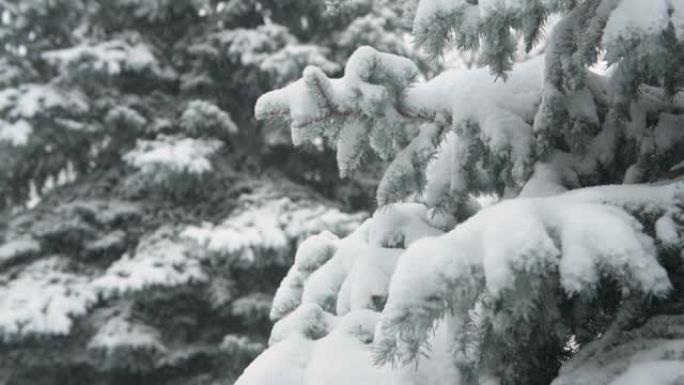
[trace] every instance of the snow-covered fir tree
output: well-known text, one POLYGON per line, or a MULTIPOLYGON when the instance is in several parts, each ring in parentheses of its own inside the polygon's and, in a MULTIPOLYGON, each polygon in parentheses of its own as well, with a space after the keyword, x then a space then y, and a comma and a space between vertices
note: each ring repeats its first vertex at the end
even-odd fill
MULTIPOLYGON (((307 236, 325 231, 344 237, 368 215, 344 212, 368 207, 366 192, 374 189, 376 172, 369 171, 364 181, 339 182, 333 151, 318 146, 306 153, 292 147, 283 130, 262 127, 253 117, 253 106, 259 94, 293 81, 307 65, 316 65, 334 76, 341 74, 343 60, 362 43, 420 60, 403 38, 402 9, 362 0, 332 16, 321 2, 302 1, 128 0, 0 0, 0 305, 0 384, 227 384, 266 346, 271 323, 268 317, 272 296, 292 261, 295 246, 307 236)), ((426 74, 435 66, 419 61, 426 74)))
MULTIPOLYGON (((682 180, 684 151, 684 102, 681 91, 684 80, 684 2, 672 0, 421 0, 402 2, 413 19, 413 40, 429 57, 439 57, 454 49, 474 52, 487 68, 446 71, 426 81, 415 61, 363 45, 349 57, 342 77, 329 77, 322 66, 307 66, 301 79, 262 96, 254 107, 257 119, 290 120, 293 143, 322 142, 336 150, 340 174, 349 175, 364 167, 364 158, 372 152, 391 161, 377 190, 377 212, 343 239, 323 232, 301 243, 292 267, 278 289, 270 315, 275 322, 267 349, 244 372, 237 385, 391 384, 396 385, 675 385, 684 382, 684 184, 682 180), (528 52, 543 38, 545 55, 515 64, 520 36, 528 52), (547 32, 544 28, 551 17, 558 21, 547 32), (603 59, 609 71, 597 71, 603 59)), ((328 1, 331 11, 353 7, 354 1, 328 1)))

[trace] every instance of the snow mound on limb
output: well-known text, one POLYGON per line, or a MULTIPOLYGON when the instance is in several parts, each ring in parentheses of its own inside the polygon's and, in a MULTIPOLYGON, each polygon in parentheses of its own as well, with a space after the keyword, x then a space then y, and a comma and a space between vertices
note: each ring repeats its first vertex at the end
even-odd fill
MULTIPOLYGON (((419 205, 399 204, 380 210, 348 237, 335 241, 335 253, 328 259, 330 250, 322 247, 316 264, 325 261, 305 279, 299 307, 283 316, 273 329, 270 350, 280 351, 299 341, 308 353, 306 363, 291 369, 297 373, 297 384, 310 385, 324 381, 336 384, 383 381, 393 384, 459 384, 464 373, 461 369, 478 367, 479 381, 498 381, 511 354, 524 354, 524 349, 537 349, 553 337, 564 344, 570 332, 560 321, 562 299, 582 300, 594 296, 607 279, 619 285, 617 294, 628 300, 664 296, 671 288, 667 273, 656 258, 658 244, 649 236, 657 225, 658 218, 669 217, 677 226, 681 214, 683 183, 663 185, 606 186, 582 189, 553 196, 505 200, 485 208, 447 233, 429 227, 429 211, 419 205), (551 328, 551 334, 539 339, 538 327, 551 328), (418 366, 395 365, 411 362, 418 366)), ((268 383, 266 378, 239 384, 259 385, 268 383)), ((617 371, 600 384, 607 385, 623 371, 617 371)), ((258 358, 253 365, 264 365, 262 358, 258 358)))
POLYGON ((256 104, 255 113, 258 120, 279 117, 290 119, 293 144, 299 145, 324 139, 336 146, 338 165, 341 175, 348 175, 356 169, 366 151, 372 150, 385 159, 394 158, 378 189, 377 198, 380 205, 401 201, 422 190, 425 185, 424 171, 430 161, 448 146, 443 145, 443 137, 450 131, 459 137, 458 142, 468 150, 461 153, 459 162, 453 162, 449 167, 450 192, 457 202, 466 195, 468 188, 489 193, 495 189, 496 176, 481 165, 492 164, 491 170, 504 168, 507 184, 520 189, 531 172, 534 140, 531 122, 542 94, 543 59, 536 59, 514 66, 510 81, 498 83, 485 68, 468 71, 447 71, 428 82, 416 82, 416 68, 408 59, 376 51, 368 47, 360 47, 350 58, 346 66, 344 78, 330 79, 317 67, 309 67, 304 71, 302 79, 286 87, 263 95, 256 104), (405 125, 415 125, 420 122, 427 122, 410 144, 399 151, 396 137, 405 125), (473 175, 473 169, 484 175, 473 175))
POLYGON ((422 237, 441 234, 443 232, 430 224, 429 212, 423 204, 399 203, 378 211, 351 234, 337 243, 337 249, 334 255, 318 269, 309 275, 303 287, 302 303, 312 302, 329 311, 336 309, 338 315, 357 309, 368 308, 379 310, 384 306, 387 288, 399 255, 405 246, 422 237))
MULTIPOLYGON (((492 304, 497 304, 490 320, 493 330, 497 333, 497 312, 503 312, 526 320, 537 305, 527 299, 510 295, 528 285, 558 285, 567 296, 591 297, 606 276, 621 284, 623 295, 642 295, 665 296, 671 288, 667 273, 657 260, 656 246, 641 224, 625 210, 639 208, 653 212, 664 212, 675 207, 679 190, 683 185, 636 187, 647 194, 630 194, 624 190, 605 188, 587 189, 547 198, 521 198, 502 202, 483 210, 448 233, 437 237, 428 237, 415 242, 401 255, 389 288, 389 297, 376 332, 375 353, 381 363, 393 361, 408 362, 417 359, 435 323, 449 310, 463 318, 461 328, 475 327, 470 312, 480 306, 487 308, 492 304)), ((468 358, 467 346, 482 337, 474 336, 475 341, 468 341, 468 336, 454 348, 462 351, 464 359, 468 358)))
POLYGON ((303 287, 301 302, 305 303, 309 302, 317 304, 326 310, 331 311, 335 308, 337 300, 337 296, 343 283, 356 261, 358 256, 363 254, 368 246, 366 241, 367 237, 367 229, 369 221, 368 220, 348 236, 339 241, 337 250, 332 258, 326 262, 309 276, 303 287))
MULTIPOLYGON (((279 335, 275 340, 273 334, 270 347, 251 364, 237 381, 235 385, 264 385, 278 383, 297 385, 314 385, 323 383, 338 385, 364 384, 421 385, 457 385, 461 383, 456 368, 449 363, 450 354, 447 346, 446 327, 440 327, 435 332, 433 354, 424 360, 415 368, 386 368, 375 366, 372 357, 372 342, 379 314, 371 310, 363 309, 352 311, 341 317, 326 313, 325 320, 329 327, 323 334, 309 335, 301 334, 301 330, 291 329, 292 333, 279 335)), ((298 314, 299 309, 277 324, 278 329, 290 317, 295 317, 302 321, 306 319, 299 316, 313 312, 321 315, 322 309, 310 304, 299 307, 308 309, 298 314)))
POLYGON ((241 385, 254 385, 269 384, 279 380, 276 372, 265 368, 270 365, 280 367, 275 361, 295 350, 307 355, 306 362, 297 361, 297 366, 289 367, 285 377, 289 380, 296 379, 296 384, 313 385, 323 382, 335 384, 390 383, 395 385, 442 384, 459 384, 458 372, 446 357, 450 356, 445 326, 439 329, 432 356, 421 362, 416 372, 411 368, 383 368, 375 366, 372 355, 376 327, 387 296, 389 283, 399 256, 404 251, 403 247, 423 238, 444 233, 431 225, 429 212, 424 205, 402 203, 380 210, 345 238, 337 239, 326 232, 312 237, 304 241, 287 276, 277 294, 288 301, 274 301, 272 313, 280 318, 273 327, 267 351, 255 360, 237 383, 241 385), (294 310, 280 311, 293 306, 294 310))
POLYGON ((262 385, 271 384, 294 385, 300 385, 304 384, 304 375, 306 366, 312 355, 312 350, 315 342, 300 336, 293 336, 285 340, 272 346, 256 358, 244 371, 240 378, 236 381, 235 385, 262 385))
POLYGON ((326 312, 319 306, 313 303, 306 303, 299 306, 294 310, 278 321, 273 327, 269 341, 269 346, 277 343, 293 335, 299 335, 309 339, 318 339, 326 335, 334 326, 336 322, 336 317, 330 313, 326 312))
POLYGON ((304 284, 311 273, 317 269, 331 258, 336 251, 338 238, 332 233, 325 231, 304 240, 299 246, 296 253, 294 263, 281 283, 274 297, 273 303, 270 314, 270 319, 275 320, 279 319, 299 306, 301 299, 304 284))

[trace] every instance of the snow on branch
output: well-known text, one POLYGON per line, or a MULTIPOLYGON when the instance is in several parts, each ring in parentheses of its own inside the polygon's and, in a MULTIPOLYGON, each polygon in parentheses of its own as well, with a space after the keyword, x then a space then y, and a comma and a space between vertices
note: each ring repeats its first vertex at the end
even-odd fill
POLYGON ((448 341, 445 328, 439 329, 439 336, 433 340, 434 355, 424 361, 417 371, 412 368, 385 369, 374 366, 371 357, 375 326, 387 297, 387 291, 397 258, 407 246, 412 244, 422 237, 443 234, 431 224, 427 209, 424 205, 403 203, 393 205, 377 212, 353 233, 340 240, 325 232, 309 238, 300 245, 295 262, 275 297, 271 315, 277 321, 272 331, 268 349, 250 365, 237 383, 241 385, 254 385, 269 384, 286 378, 293 384, 313 384, 322 381, 338 384, 356 383, 361 380, 381 381, 381 375, 389 375, 392 383, 403 384, 419 383, 433 385, 442 384, 458 375, 449 362, 448 341))
POLYGON ((87 69, 110 76, 117 76, 127 72, 134 73, 149 71, 157 76, 164 77, 169 75, 168 70, 163 69, 155 57, 149 45, 145 44, 138 36, 123 36, 116 39, 94 43, 85 42, 72 47, 44 52, 42 56, 47 62, 59 68, 65 72, 72 70, 76 72, 87 69))
POLYGON ((61 89, 49 84, 32 84, 23 84, 17 87, 0 90, 0 113, 2 113, 3 119, 8 119, 12 121, 23 119, 31 119, 41 114, 45 114, 52 110, 68 111, 72 113, 84 112, 90 109, 84 95, 76 91, 69 91, 61 89))
POLYGON ((344 213, 333 207, 310 201, 297 201, 287 198, 264 199, 261 191, 241 197, 243 208, 219 224, 206 223, 199 226, 189 226, 182 231, 181 236, 198 244, 210 252, 225 256, 232 256, 249 263, 270 261, 262 258, 265 251, 274 251, 277 255, 312 234, 327 230, 342 235, 348 233, 365 217, 366 213, 352 214, 344 213))
MULTIPOLYGON (((357 379, 391 378, 394 384, 441 384, 477 371, 479 380, 510 377, 519 369, 509 357, 545 346, 553 339, 562 346, 572 332, 561 321, 560 304, 564 301, 590 301, 615 282, 625 301, 664 296, 671 290, 669 278, 656 256, 659 245, 650 236, 654 226, 682 241, 681 211, 684 206, 684 183, 659 185, 609 186, 582 189, 550 197, 508 199, 484 209, 446 234, 437 228, 426 207, 418 204, 395 204, 378 211, 351 234, 341 240, 322 233, 303 242, 295 262, 276 295, 271 315, 276 321, 267 350, 253 362, 237 383, 241 385, 268 385, 286 373, 294 384, 313 384, 324 379, 347 385, 357 379), (373 366, 373 357, 377 363, 416 363, 411 366, 395 365, 373 366), (538 328, 549 332, 540 339, 538 328), (656 218, 670 218, 670 225, 656 218)), ((616 359, 615 364, 626 368, 626 362, 616 359)))
POLYGON ((25 337, 35 335, 65 335, 69 333, 74 322, 73 318, 84 315, 92 304, 97 301, 97 293, 90 285, 91 280, 89 276, 68 272, 69 260, 64 257, 55 256, 34 262, 22 271, 15 277, 9 272, 0 277, 0 335, 6 340, 18 337, 25 337))
MULTIPOLYGON (((548 294, 545 284, 556 282, 565 295, 591 299, 605 278, 609 277, 621 285, 623 295, 649 295, 661 297, 667 294, 671 287, 667 273, 658 261, 654 240, 647 235, 644 226, 621 208, 631 210, 634 214, 659 213, 681 210, 683 185, 679 183, 662 186, 636 186, 632 188, 587 188, 547 198, 521 198, 502 202, 481 211, 445 235, 422 239, 416 242, 401 255, 389 289, 389 297, 376 334, 376 356, 379 362, 404 362, 417 360, 434 325, 449 310, 454 312, 458 333, 465 335, 455 348, 461 364, 478 364, 481 360, 468 349, 479 344, 491 334, 503 333, 501 322, 538 319, 533 313, 539 311, 552 319, 558 310, 549 308, 549 299, 533 297, 548 294), (470 329, 485 330, 485 335, 466 332, 470 329), (473 318, 477 312, 484 316, 473 318)), ((517 334, 517 344, 525 344, 525 338, 534 339, 530 334, 517 334)), ((495 363, 488 370, 498 371, 495 363)))
MULTIPOLYGON (((82 114, 88 112, 89 108, 84 95, 77 91, 61 89, 51 84, 42 84, 31 83, 20 85, 16 87, 10 87, 0 90, 0 144, 6 143, 12 146, 19 147, 28 145, 33 135, 40 129, 41 119, 53 119, 52 115, 64 113, 72 115, 82 114)), ((54 119, 60 125, 69 120, 54 119)), ((52 130, 55 128, 52 124, 48 127, 52 130)))
POLYGON ((238 132, 238 128, 231 118, 229 114, 213 104, 202 100, 194 100, 189 102, 180 119, 180 124, 187 134, 195 136, 215 136, 222 137, 229 133, 234 134, 238 132))
POLYGON ((154 352, 165 352, 166 348, 162 342, 160 332, 150 326, 135 320, 131 317, 130 310, 124 309, 119 313, 107 320, 98 330, 88 343, 88 348, 93 351, 102 353, 107 356, 130 354, 131 350, 146 350, 154 352))
POLYGON ((398 93, 410 85, 418 74, 418 70, 410 60, 394 55, 381 53, 368 46, 357 49, 350 58, 345 68, 345 76, 340 79, 328 79, 320 68, 311 66, 305 69, 303 78, 280 90, 270 92, 261 97, 255 106, 255 114, 258 119, 264 119, 273 116, 286 116, 292 120, 294 126, 306 130, 309 125, 337 115, 348 115, 354 113, 378 114, 378 118, 394 109, 388 102, 390 97, 398 97, 398 93))
POLYGON ((441 143, 446 132, 452 129, 466 145, 467 153, 461 154, 464 162, 453 165, 451 179, 459 179, 451 190, 454 195, 464 194, 468 187, 487 191, 504 189, 501 185, 520 188, 531 171, 533 139, 530 123, 541 95, 540 59, 517 65, 508 83, 496 82, 484 69, 467 72, 448 71, 428 82, 416 84, 417 68, 407 59, 362 47, 357 50, 347 63, 344 78, 329 79, 316 67, 307 68, 302 79, 282 89, 267 93, 258 100, 255 110, 257 118, 287 117, 292 121, 292 137, 295 145, 322 138, 336 144, 339 169, 342 175, 348 175, 356 169, 367 149, 371 148, 383 158, 395 157, 378 192, 378 203, 385 204, 402 199, 425 188, 424 170, 431 159, 442 150, 441 143), (488 172, 501 168, 509 158, 514 166, 506 168, 504 181, 475 181, 463 174, 469 173, 472 165, 492 164, 488 172), (404 130, 403 124, 430 121, 408 147, 399 150, 395 138, 404 130))
POLYGON ((134 253, 124 255, 107 269, 104 274, 93 281, 93 287, 105 297, 113 297, 154 287, 171 287, 188 284, 206 282, 208 277, 202 266, 201 262, 193 252, 192 243, 179 239, 172 229, 163 227, 141 240, 134 253))
POLYGON ((323 232, 316 235, 311 236, 304 240, 299 246, 296 253, 294 263, 284 278, 275 294, 269 317, 273 320, 277 320, 295 309, 300 305, 302 293, 304 285, 310 274, 331 258, 336 251, 338 238, 333 234, 329 232, 323 232))
POLYGON ((200 174, 206 173, 212 170, 212 166, 209 157, 219 150, 223 145, 220 141, 212 139, 196 139, 177 136, 161 135, 155 140, 138 140, 135 148, 123 156, 124 160, 131 165, 142 170, 146 174, 153 175, 159 172, 177 173, 200 174))

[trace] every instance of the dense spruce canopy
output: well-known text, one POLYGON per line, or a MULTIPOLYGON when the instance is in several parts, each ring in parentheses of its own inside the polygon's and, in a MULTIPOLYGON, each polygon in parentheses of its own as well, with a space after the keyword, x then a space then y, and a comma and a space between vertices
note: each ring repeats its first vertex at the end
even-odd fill
POLYGON ((274 291, 287 270, 298 242, 325 229, 342 237, 356 227, 366 214, 347 214, 344 209, 367 210, 377 179, 375 170, 366 171, 364 180, 340 181, 332 150, 318 147, 305 152, 292 147, 285 127, 265 128, 253 118, 253 106, 260 94, 295 80, 308 65, 316 65, 332 76, 341 74, 344 60, 358 45, 371 44, 383 50, 416 58, 424 72, 435 66, 420 59, 403 38, 402 7, 362 0, 336 14, 327 14, 324 2, 304 0, 270 1, 234 0, 0 0, 0 309, 0 384, 229 384, 265 346, 271 325, 268 316, 274 291))
MULTIPOLYGON (((294 263, 276 294, 270 317, 276 320, 268 349, 245 370, 237 385, 391 384, 519 385, 676 385, 684 380, 684 254, 684 184, 679 176, 684 158, 684 101, 681 90, 684 79, 684 2, 672 0, 424 0, 403 2, 413 19, 413 41, 434 59, 455 50, 472 50, 487 68, 447 70, 425 81, 415 60, 361 45, 347 60, 343 76, 329 76, 323 66, 307 66, 300 79, 261 97, 254 108, 257 119, 289 119, 294 145, 320 141, 336 150, 340 174, 349 175, 363 168, 368 153, 391 160, 377 191, 378 210, 349 236, 339 239, 324 233, 302 242, 294 263), (544 55, 517 63, 518 50, 531 50, 543 40, 544 55)), ((329 1, 331 11, 354 6, 352 1, 329 1)))

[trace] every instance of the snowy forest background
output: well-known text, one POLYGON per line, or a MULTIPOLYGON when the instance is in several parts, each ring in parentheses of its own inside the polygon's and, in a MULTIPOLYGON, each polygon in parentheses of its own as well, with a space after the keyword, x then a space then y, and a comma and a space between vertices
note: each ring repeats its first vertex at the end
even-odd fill
POLYGON ((0 0, 0 385, 42 384, 435 385, 680 385, 684 383, 684 181, 684 98, 684 2, 675 0, 0 0))
POLYGON ((357 45, 370 44, 408 56, 412 52, 401 37, 400 14, 386 5, 361 4, 355 12, 329 17, 323 3, 307 1, 260 1, 148 0, 136 1, 40 0, 0 2, 0 240, 0 384, 231 384, 249 361, 265 347, 271 325, 268 316, 272 296, 292 261, 296 243, 325 229, 344 236, 367 215, 379 171, 370 171, 353 181, 339 179, 332 150, 294 150, 286 127, 266 129, 254 119, 253 108, 258 95, 296 79, 306 65, 315 64, 337 74, 357 45))

